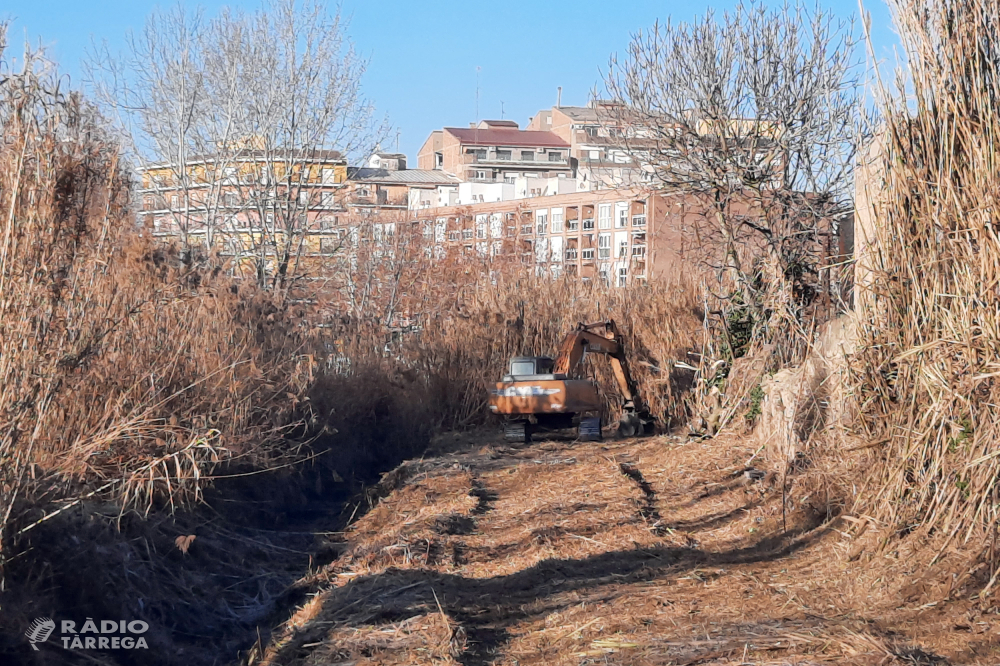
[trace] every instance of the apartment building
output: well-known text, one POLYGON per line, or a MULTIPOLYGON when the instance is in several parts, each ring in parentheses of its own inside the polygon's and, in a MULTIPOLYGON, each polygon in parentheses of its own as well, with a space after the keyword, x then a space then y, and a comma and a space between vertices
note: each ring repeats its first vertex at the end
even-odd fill
POLYGON ((570 161, 570 144, 552 132, 521 130, 516 122, 508 120, 485 120, 465 128, 446 127, 432 132, 418 153, 418 165, 419 169, 444 171, 464 182, 514 184, 517 179, 572 177, 570 161))
POLYGON ((580 190, 617 188, 647 185, 650 181, 650 174, 634 156, 645 148, 653 147, 651 140, 640 129, 617 126, 613 121, 619 103, 595 99, 586 106, 556 106, 540 111, 530 119, 527 129, 533 131, 549 131, 570 145, 571 168, 580 190), (629 134, 626 142, 626 130, 629 134))
POLYGON ((266 151, 251 147, 223 156, 195 157, 182 166, 159 164, 140 170, 141 183, 137 222, 161 242, 178 242, 185 248, 200 248, 234 258, 230 268, 236 275, 263 280, 299 270, 306 264, 319 267, 341 253, 349 234, 344 199, 348 185, 347 160, 336 150, 266 151))
POLYGON ((532 266, 537 274, 550 276, 575 275, 585 279, 602 279, 615 286, 652 279, 666 271, 684 256, 681 231, 684 213, 676 197, 653 194, 638 188, 579 192, 542 197, 436 208, 412 212, 424 225, 425 237, 432 238, 440 251, 486 256, 513 250, 525 264, 532 266))

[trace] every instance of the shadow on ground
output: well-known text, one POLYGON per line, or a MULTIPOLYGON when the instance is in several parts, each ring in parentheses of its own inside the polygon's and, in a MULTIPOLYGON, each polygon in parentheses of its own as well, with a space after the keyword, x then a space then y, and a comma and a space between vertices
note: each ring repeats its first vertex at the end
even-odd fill
POLYGON ((394 623, 439 607, 465 629, 468 647, 457 659, 466 666, 483 666, 493 661, 509 639, 511 627, 519 623, 541 618, 580 602, 580 593, 590 602, 606 601, 615 597, 623 586, 657 580, 707 566, 729 566, 773 560, 787 556, 820 539, 830 530, 829 526, 808 525, 802 529, 759 542, 750 547, 718 552, 672 547, 638 548, 605 553, 582 559, 549 559, 514 574, 489 578, 471 578, 429 570, 392 568, 378 574, 357 578, 344 586, 327 590, 322 598, 322 609, 273 655, 273 663, 288 664, 307 657, 310 646, 322 638, 333 626, 339 628, 394 623))

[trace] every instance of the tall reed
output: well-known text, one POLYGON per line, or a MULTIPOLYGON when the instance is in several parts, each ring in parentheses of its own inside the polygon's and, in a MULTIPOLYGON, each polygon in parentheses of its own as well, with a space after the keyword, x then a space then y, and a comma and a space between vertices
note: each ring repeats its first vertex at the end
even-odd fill
POLYGON ((908 59, 909 75, 898 92, 884 97, 884 124, 864 166, 859 185, 873 192, 871 223, 859 229, 859 267, 857 288, 862 340, 855 364, 854 398, 864 427, 877 446, 871 449, 875 464, 859 509, 903 531, 940 534, 942 551, 954 545, 975 553, 989 546, 1000 519, 1000 457, 996 449, 1000 418, 1000 240, 997 227, 1000 208, 1000 118, 1000 4, 986 0, 896 0, 891 3, 908 59))

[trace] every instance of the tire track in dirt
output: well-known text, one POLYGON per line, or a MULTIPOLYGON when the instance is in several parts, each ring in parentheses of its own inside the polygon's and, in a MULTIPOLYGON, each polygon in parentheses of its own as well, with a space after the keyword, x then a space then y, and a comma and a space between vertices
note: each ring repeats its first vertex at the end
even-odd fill
POLYGON ((658 499, 657 494, 650 483, 645 478, 637 466, 631 463, 621 462, 618 467, 621 473, 635 483, 644 496, 640 499, 639 515, 649 526, 653 534, 659 537, 665 536, 668 532, 666 528, 662 523, 662 518, 657 507, 658 499))

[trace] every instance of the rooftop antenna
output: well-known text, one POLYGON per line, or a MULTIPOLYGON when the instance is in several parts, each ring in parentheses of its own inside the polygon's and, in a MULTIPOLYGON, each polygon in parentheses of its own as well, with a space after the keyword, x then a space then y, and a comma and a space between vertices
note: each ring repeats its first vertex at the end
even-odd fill
POLYGON ((476 66, 476 85, 475 108, 475 118, 476 122, 475 129, 475 140, 478 145, 479 114, 480 77, 481 66, 476 66))
POLYGON ((500 100, 501 108, 501 119, 504 119, 504 101, 502 100, 500 100))
POLYGON ((400 138, 401 130, 397 129, 396 134, 396 153, 399 153, 399 142, 400 138))
POLYGON ((561 99, 562 87, 560 86, 558 87, 557 88, 557 100, 556 107, 561 107, 561 99))

